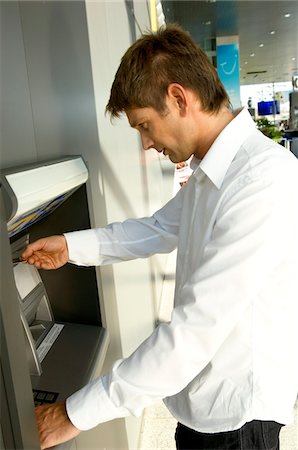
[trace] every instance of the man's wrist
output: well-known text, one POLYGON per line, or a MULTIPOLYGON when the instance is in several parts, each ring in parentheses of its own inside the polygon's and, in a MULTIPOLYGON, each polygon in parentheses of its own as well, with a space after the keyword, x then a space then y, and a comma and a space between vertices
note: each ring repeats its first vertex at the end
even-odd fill
POLYGON ((82 431, 90 429, 101 423, 118 418, 127 416, 130 414, 123 408, 119 408, 112 403, 108 396, 103 383, 103 378, 99 378, 90 383, 69 397, 66 401, 66 411, 70 421, 76 428, 82 431))

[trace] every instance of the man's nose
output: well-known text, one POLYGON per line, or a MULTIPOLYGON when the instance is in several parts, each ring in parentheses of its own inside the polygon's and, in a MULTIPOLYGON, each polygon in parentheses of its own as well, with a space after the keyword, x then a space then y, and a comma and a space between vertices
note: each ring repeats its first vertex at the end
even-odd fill
POLYGON ((141 136, 142 144, 142 145, 144 149, 144 150, 148 150, 152 148, 154 148, 154 144, 153 140, 148 137, 141 136))

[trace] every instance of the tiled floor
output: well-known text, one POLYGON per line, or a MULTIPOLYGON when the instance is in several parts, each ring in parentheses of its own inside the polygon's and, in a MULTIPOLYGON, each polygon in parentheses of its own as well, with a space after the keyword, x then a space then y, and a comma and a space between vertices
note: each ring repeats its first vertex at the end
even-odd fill
MULTIPOLYGON (((156 405, 146 409, 143 418, 139 450, 176 450, 174 437, 176 425, 176 422, 162 402, 156 405)), ((165 280, 162 296, 161 308, 159 317, 161 321, 169 321, 172 307, 168 299, 173 299, 174 289, 174 282, 175 252, 168 256, 167 273, 165 280)), ((298 450, 298 403, 297 403, 294 423, 282 429, 280 437, 280 450, 298 450)))
POLYGON ((140 450, 175 450, 176 448, 174 438, 175 430, 177 422, 171 415, 163 404, 164 403, 159 403, 158 405, 148 408, 145 412, 143 419, 140 443, 140 450))

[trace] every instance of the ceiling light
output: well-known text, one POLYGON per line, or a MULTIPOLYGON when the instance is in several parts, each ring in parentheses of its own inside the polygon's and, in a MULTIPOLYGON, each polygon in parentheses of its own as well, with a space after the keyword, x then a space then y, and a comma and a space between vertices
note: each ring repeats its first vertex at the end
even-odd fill
POLYGON ((245 63, 245 65, 249 63, 246 61, 245 61, 244 65, 245 63))
POLYGON ((265 44, 261 43, 259 45, 260 48, 264 47, 264 45, 265 44))
POLYGON ((284 14, 285 19, 286 18, 288 18, 292 15, 289 13, 288 13, 284 14))
POLYGON ((294 57, 291 58, 293 62, 294 61, 297 59, 294 57))
POLYGON ((273 30, 269 33, 272 35, 276 34, 275 33, 275 30, 273 30))
POLYGON ((251 53, 250 56, 253 57, 255 56, 255 53, 251 53))

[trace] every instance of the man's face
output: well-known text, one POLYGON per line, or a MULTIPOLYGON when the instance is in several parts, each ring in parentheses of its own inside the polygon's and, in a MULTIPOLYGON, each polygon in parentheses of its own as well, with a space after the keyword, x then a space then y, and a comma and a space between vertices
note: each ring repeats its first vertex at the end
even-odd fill
POLYGON ((172 162, 177 163, 188 159, 192 155, 193 151, 187 130, 187 120, 181 116, 177 107, 168 102, 166 113, 161 114, 151 107, 139 108, 134 108, 126 111, 127 118, 131 126, 139 131, 141 137, 143 148, 146 150, 153 149, 169 157, 172 162))

